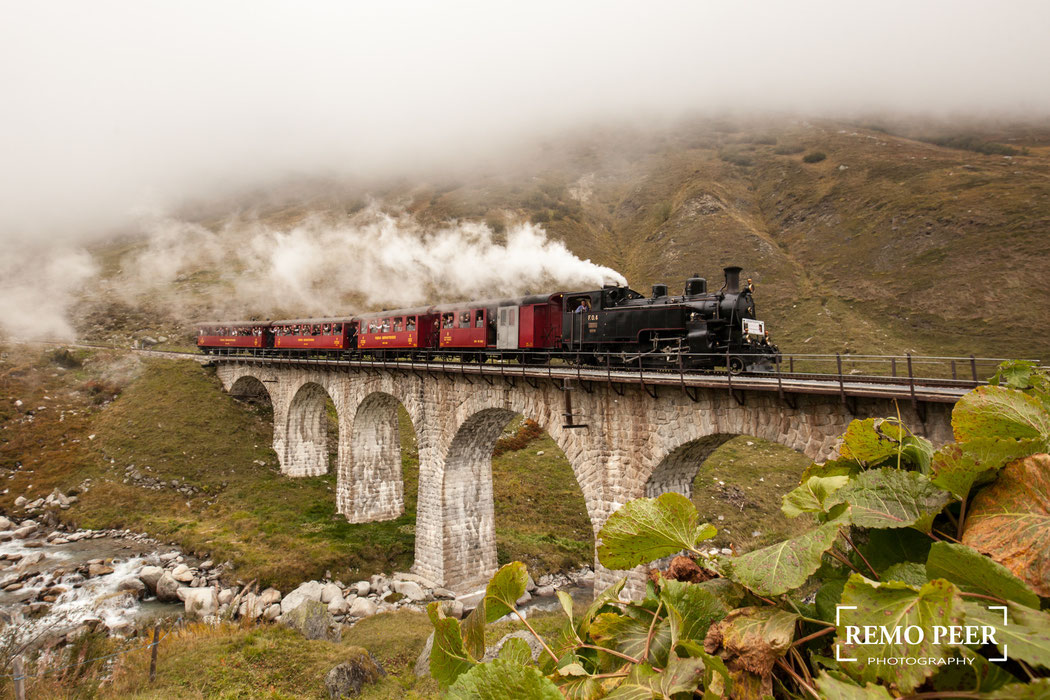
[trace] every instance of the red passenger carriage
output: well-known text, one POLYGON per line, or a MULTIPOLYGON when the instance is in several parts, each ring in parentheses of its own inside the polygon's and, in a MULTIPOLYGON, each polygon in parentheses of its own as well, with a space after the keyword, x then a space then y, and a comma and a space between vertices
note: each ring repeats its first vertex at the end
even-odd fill
POLYGON ((198 325, 197 345, 203 352, 210 353, 242 351, 249 349, 259 349, 268 347, 270 328, 269 322, 248 321, 233 322, 202 323, 198 325))
POLYGON ((327 319, 305 319, 274 321, 272 325, 273 348, 287 350, 293 349, 331 352, 353 349, 356 330, 356 320, 349 318, 327 319))
POLYGON ((416 308, 381 312, 358 317, 359 330, 356 347, 362 352, 383 351, 407 351, 435 348, 437 340, 436 336, 438 315, 429 309, 416 308))

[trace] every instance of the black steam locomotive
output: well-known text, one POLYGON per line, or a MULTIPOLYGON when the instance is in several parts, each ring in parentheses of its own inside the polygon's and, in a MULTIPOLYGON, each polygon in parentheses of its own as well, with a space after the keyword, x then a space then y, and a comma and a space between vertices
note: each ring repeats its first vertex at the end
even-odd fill
POLYGON ((592 352, 594 362, 610 357, 618 364, 653 367, 710 368, 724 366, 732 372, 772 370, 778 351, 769 341, 763 322, 757 321, 750 279, 745 287, 740 286, 740 267, 725 267, 725 283, 717 292, 708 292, 706 279, 694 275, 687 280, 682 295, 672 296, 666 284, 654 284, 650 298, 626 287, 609 286, 597 291, 566 294, 566 312, 563 316, 562 340, 566 349, 579 352, 592 352))
POLYGON ((627 287, 609 286, 594 291, 560 292, 510 299, 468 302, 385 311, 351 317, 290 320, 206 323, 199 326, 197 344, 203 352, 214 354, 291 355, 315 355, 346 358, 419 359, 456 359, 475 363, 495 359, 532 363, 560 361, 613 367, 699 369, 727 368, 731 372, 772 370, 779 351, 770 343, 763 322, 756 319, 751 280, 741 289, 739 267, 726 267, 724 285, 716 292, 708 292, 706 280, 695 275, 687 280, 682 295, 670 296, 667 285, 656 284, 649 298, 627 287))

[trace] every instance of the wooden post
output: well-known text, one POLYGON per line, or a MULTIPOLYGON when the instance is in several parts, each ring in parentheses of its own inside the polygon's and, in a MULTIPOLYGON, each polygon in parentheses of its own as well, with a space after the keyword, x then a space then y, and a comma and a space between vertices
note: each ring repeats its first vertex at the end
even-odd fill
POLYGON ((155 624, 153 635, 153 639, 151 651, 151 658, 149 672, 149 682, 152 683, 155 681, 159 646, 160 626, 155 624))
POLYGON ((15 700, 25 700, 24 663, 21 655, 16 655, 13 661, 14 693, 15 700))

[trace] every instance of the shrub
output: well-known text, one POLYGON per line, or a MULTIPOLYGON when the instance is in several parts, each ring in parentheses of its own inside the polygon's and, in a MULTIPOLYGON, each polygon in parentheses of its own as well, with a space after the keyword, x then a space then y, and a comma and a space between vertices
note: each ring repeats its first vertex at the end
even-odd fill
POLYGON ((720 154, 721 160, 739 166, 750 166, 754 164, 754 160, 750 155, 736 151, 727 151, 720 154))
POLYGON ((815 151, 806 154, 803 158, 804 163, 816 163, 825 160, 827 156, 824 152, 819 151, 815 151))
POLYGON ((516 451, 525 448, 528 444, 542 435, 543 431, 539 424, 530 419, 525 419, 516 431, 512 435, 500 437, 497 441, 493 453, 493 457, 497 457, 507 452, 516 451))
POLYGON ((775 147, 774 153, 780 155, 792 155, 800 153, 805 150, 802 145, 794 144, 786 144, 775 147))
POLYGON ((971 135, 959 135, 955 136, 941 137, 922 139, 939 146, 971 151, 988 155, 996 155, 1013 156, 1019 153, 1018 149, 1005 144, 986 141, 977 136, 971 135))

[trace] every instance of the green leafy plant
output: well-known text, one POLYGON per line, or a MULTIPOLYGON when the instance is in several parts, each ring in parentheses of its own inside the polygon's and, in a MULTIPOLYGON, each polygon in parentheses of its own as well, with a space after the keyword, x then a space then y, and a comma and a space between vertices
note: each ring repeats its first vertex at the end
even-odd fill
POLYGON ((827 697, 877 700, 897 697, 1050 698, 1050 617, 1043 603, 1050 590, 1050 454, 1050 380, 1028 363, 1005 363, 988 383, 961 399, 951 417, 956 441, 939 449, 894 418, 854 421, 847 429, 837 458, 807 468, 798 487, 783 496, 783 512, 791 517, 812 513, 817 526, 797 537, 738 556, 708 556, 698 545, 716 534, 686 497, 673 493, 631 501, 610 516, 599 535, 598 560, 609 569, 628 569, 677 554, 665 570, 650 569, 644 597, 621 601, 626 578, 599 594, 581 615, 567 594, 558 593, 566 619, 556 641, 536 636, 543 651, 535 663, 522 640, 508 642, 494 661, 483 663, 486 624, 510 614, 536 634, 516 605, 528 578, 522 563, 507 564, 491 579, 481 604, 462 622, 444 616, 436 603, 428 609, 436 632, 430 670, 452 697, 687 698, 827 697), (861 638, 849 630, 888 627, 922 630, 921 638, 888 635, 861 638), (945 630, 995 628, 994 639, 963 639, 945 630), (902 658, 922 658, 923 663, 892 663, 902 658))

